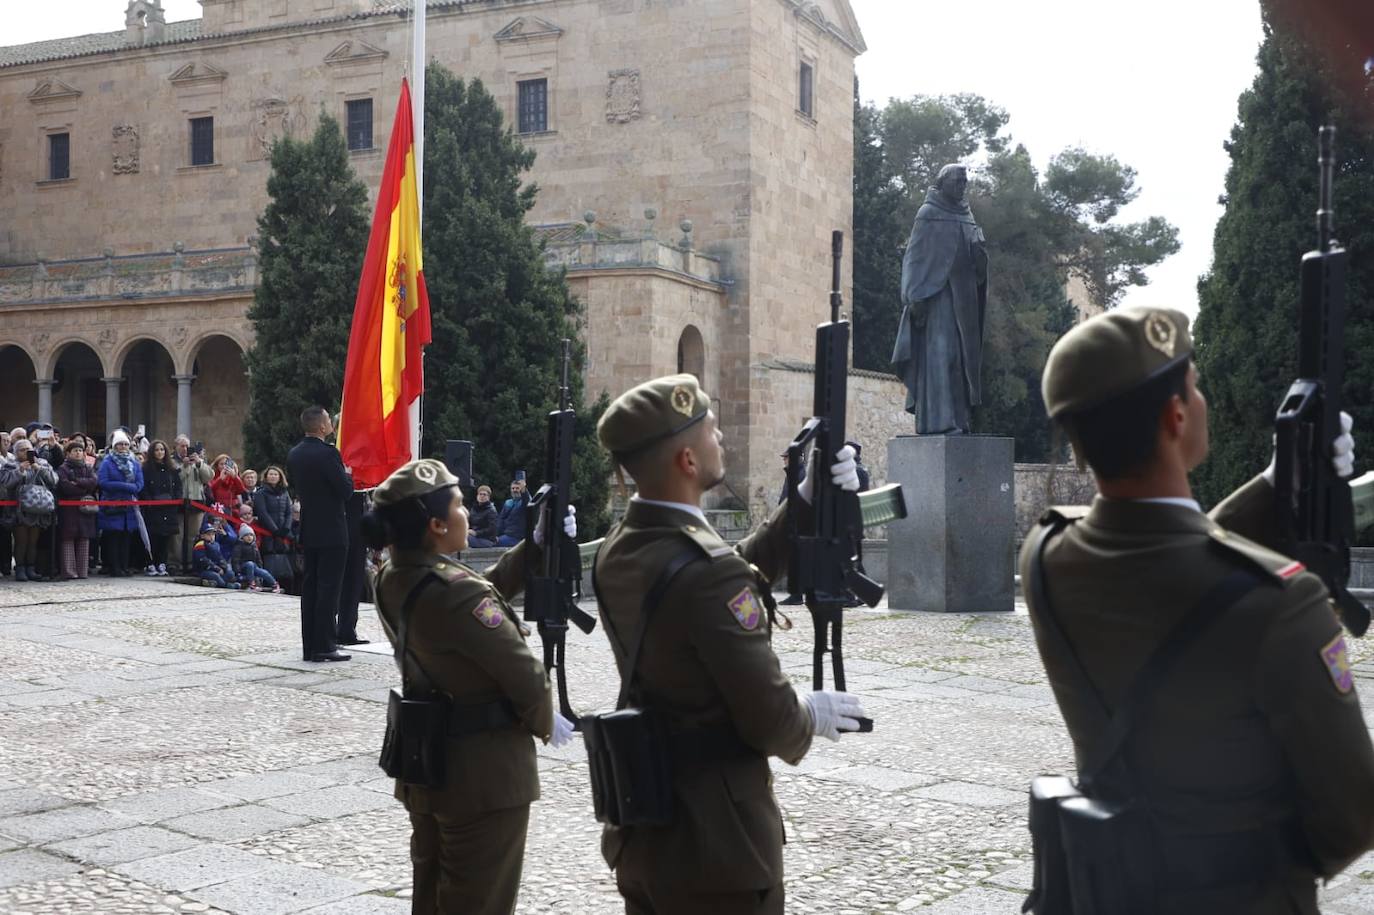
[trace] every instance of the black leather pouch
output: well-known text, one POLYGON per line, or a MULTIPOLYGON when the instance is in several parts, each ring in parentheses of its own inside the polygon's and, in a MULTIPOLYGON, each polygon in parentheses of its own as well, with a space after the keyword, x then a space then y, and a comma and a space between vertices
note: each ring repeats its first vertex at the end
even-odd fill
POLYGON ((1037 915, 1073 915, 1068 869, 1060 823, 1059 800, 1082 796, 1069 778, 1062 776, 1041 776, 1032 780, 1030 788, 1029 827, 1032 837, 1034 859, 1033 888, 1022 908, 1022 912, 1037 915))
POLYGON ((423 698, 405 698, 401 691, 393 688, 389 695, 386 727, 379 764, 386 774, 410 785, 433 788, 443 787, 445 778, 445 758, 451 702, 442 695, 432 694, 423 698))
POLYGON ((599 821, 618 826, 667 825, 672 822, 673 811, 671 762, 666 729, 657 715, 647 710, 630 708, 583 718, 584 735, 588 750, 594 797, 594 808, 599 821))

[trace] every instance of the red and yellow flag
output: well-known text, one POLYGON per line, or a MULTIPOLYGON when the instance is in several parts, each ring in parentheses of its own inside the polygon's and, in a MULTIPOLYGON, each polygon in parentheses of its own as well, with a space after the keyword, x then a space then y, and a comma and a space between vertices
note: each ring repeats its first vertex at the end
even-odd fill
POLYGON ((407 82, 403 81, 356 301, 346 364, 338 442, 344 464, 351 467, 356 488, 374 487, 412 458, 410 405, 424 392, 421 350, 431 339, 430 307, 424 281, 411 94, 407 82))

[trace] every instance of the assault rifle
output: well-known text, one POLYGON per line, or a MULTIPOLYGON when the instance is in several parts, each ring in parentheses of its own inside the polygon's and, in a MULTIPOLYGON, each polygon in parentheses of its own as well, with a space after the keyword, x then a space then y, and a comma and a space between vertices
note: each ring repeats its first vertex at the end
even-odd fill
POLYGON ((579 720, 569 704, 564 659, 569 619, 585 633, 590 634, 596 620, 578 607, 574 599, 574 587, 581 579, 581 562, 578 544, 564 533, 563 523, 571 498, 572 460, 576 415, 571 408, 569 378, 570 340, 563 341, 562 372, 559 409, 548 413, 545 455, 544 483, 527 506, 526 529, 531 535, 536 528, 540 511, 547 505, 543 550, 527 550, 524 618, 537 626, 543 648, 543 661, 547 671, 555 675, 560 713, 577 725, 579 720))
MULTIPOLYGON (((792 548, 788 571, 790 591, 803 594, 814 625, 813 678, 815 690, 824 689, 824 655, 831 653, 834 688, 845 691, 842 645, 842 616, 853 595, 872 608, 882 600, 884 587, 860 571, 857 558, 865 527, 858 493, 841 490, 831 479, 829 468, 846 439, 845 434, 850 325, 839 313, 842 306, 841 273, 844 234, 836 230, 832 235, 832 290, 830 294, 831 321, 817 326, 813 416, 787 448, 786 496, 792 548), (808 510, 799 491, 799 471, 808 448, 820 452, 812 471, 812 500, 808 510)), ((899 486, 889 493, 896 496, 898 517, 906 517, 899 486)), ((860 731, 872 731, 872 719, 860 719, 860 731)))
POLYGON ((1292 384, 1277 413, 1275 482, 1280 550, 1323 578, 1346 628, 1356 636, 1363 635, 1370 623, 1370 611, 1348 591, 1351 547, 1356 533, 1351 485, 1337 477, 1331 464, 1331 443, 1341 434, 1340 419, 1344 367, 1345 283, 1348 253, 1333 236, 1332 196, 1335 127, 1325 126, 1319 132, 1320 191, 1317 218, 1319 247, 1303 255, 1301 262, 1298 379, 1292 384))

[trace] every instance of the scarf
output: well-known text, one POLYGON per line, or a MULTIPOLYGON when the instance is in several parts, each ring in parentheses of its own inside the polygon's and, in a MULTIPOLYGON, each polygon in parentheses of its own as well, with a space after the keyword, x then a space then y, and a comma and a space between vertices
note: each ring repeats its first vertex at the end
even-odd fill
POLYGON ((134 458, 132 453, 121 453, 117 451, 111 451, 108 456, 115 464, 117 468, 123 475, 127 482, 133 482, 135 478, 134 458))
POLYGON ((957 203, 951 203, 937 188, 933 187, 928 190, 925 200, 925 204, 939 211, 938 213, 927 212, 918 216, 919 219, 934 221, 950 221, 971 224, 975 223, 970 206, 966 197, 957 203))

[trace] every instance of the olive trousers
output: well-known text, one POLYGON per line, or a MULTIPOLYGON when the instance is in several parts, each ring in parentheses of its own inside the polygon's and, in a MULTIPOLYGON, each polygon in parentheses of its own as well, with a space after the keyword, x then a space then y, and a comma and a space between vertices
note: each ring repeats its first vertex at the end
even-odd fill
POLYGON ((409 813, 412 824, 411 851, 414 878, 412 915, 510 915, 514 913, 520 883, 529 816, 529 805, 486 812, 473 818, 459 818, 441 813, 409 813))
POLYGON ((779 884, 767 890, 729 893, 691 893, 655 887, 618 876, 618 889, 625 901, 627 915, 784 915, 784 887, 779 884))

